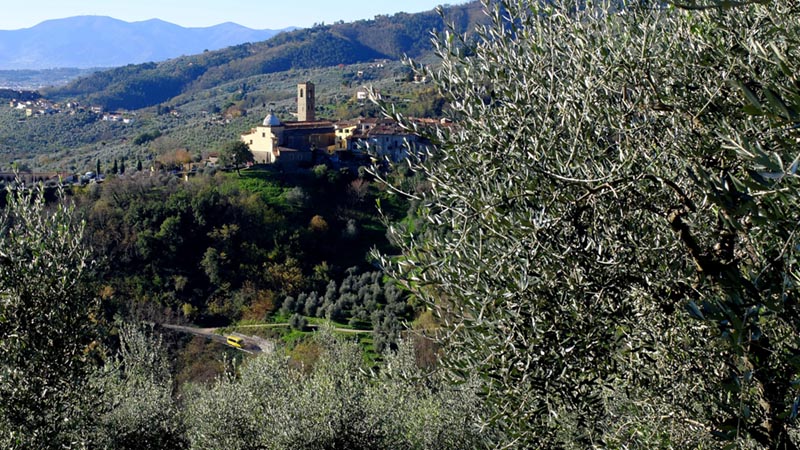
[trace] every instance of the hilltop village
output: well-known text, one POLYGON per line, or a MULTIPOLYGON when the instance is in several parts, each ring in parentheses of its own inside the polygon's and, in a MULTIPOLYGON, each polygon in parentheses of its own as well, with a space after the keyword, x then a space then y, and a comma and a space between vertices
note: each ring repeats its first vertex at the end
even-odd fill
MULTIPOLYGON (((297 121, 282 122, 274 113, 267 114, 261 125, 240 136, 241 140, 249 146, 256 164, 271 164, 296 165, 313 163, 315 152, 323 152, 336 161, 346 160, 354 155, 361 156, 366 154, 379 159, 387 159, 396 162, 408 157, 408 148, 416 148, 427 145, 414 134, 404 129, 391 119, 364 118, 335 122, 317 119, 315 113, 315 85, 309 81, 297 85, 297 121)), ((429 120, 420 120, 421 123, 438 122, 429 120)))
MULTIPOLYGON (((361 117, 346 120, 334 121, 316 117, 316 86, 310 81, 297 84, 296 99, 296 113, 292 113, 294 120, 282 120, 272 109, 260 124, 239 136, 253 154, 253 160, 246 165, 273 165, 284 170, 308 168, 321 163, 335 167, 358 166, 378 161, 398 162, 408 157, 409 149, 425 151, 430 144, 389 118, 361 117)), ((55 103, 43 98, 29 100, 12 100, 8 103, 11 108, 24 112, 27 119, 53 117, 61 115, 90 114, 96 116, 98 121, 131 125, 139 118, 136 112, 123 111, 107 112, 100 107, 83 105, 77 102, 55 103)), ((10 181, 19 176, 25 181, 80 183, 103 182, 107 173, 121 174, 126 168, 123 161, 116 170, 98 164, 76 174, 66 170, 46 172, 21 169, 20 173, 0 172, 0 180, 10 181)), ((180 176, 189 176, 205 168, 226 169, 227 165, 221 160, 219 152, 208 148, 200 157, 173 164, 163 164, 155 159, 146 158, 142 161, 128 161, 128 169, 142 165, 146 171, 168 171, 180 176)), ((446 120, 420 118, 414 119, 420 126, 451 125, 446 120)), ((218 120, 214 126, 231 126, 231 120, 218 120)), ((167 114, 179 117, 180 112, 172 108, 167 114)), ((365 88, 358 91, 358 99, 367 95, 365 88)))
MULTIPOLYGON (((398 162, 408 157, 409 148, 419 152, 425 151, 429 143, 389 118, 369 118, 360 117, 348 120, 334 121, 316 117, 316 87, 310 80, 297 85, 296 98, 296 120, 282 120, 271 110, 260 124, 239 136, 253 154, 253 160, 246 165, 270 165, 285 170, 298 170, 320 164, 327 164, 334 167, 357 166, 379 161, 398 162)), ((85 106, 75 102, 59 104, 44 99, 25 101, 11 100, 9 107, 26 112, 26 117, 64 114, 91 113, 99 116, 98 120, 131 125, 137 118, 136 112, 107 112, 98 107, 85 106)), ((23 170, 18 174, 7 172, 0 173, 0 180, 10 181, 19 176, 24 181, 34 181, 76 183, 103 182, 107 173, 123 173, 124 162, 120 171, 104 168, 98 164, 97 170, 73 174, 65 171, 51 172, 32 172, 23 170)), ((221 162, 219 152, 211 150, 202 153, 202 159, 167 165, 159 164, 154 160, 144 162, 144 169, 152 171, 166 170, 183 177, 190 176, 202 168, 226 169, 226 165, 221 162)), ((415 120, 420 126, 451 125, 446 120, 420 118, 415 120)), ((358 96, 366 95, 366 90, 361 89, 358 96)), ((129 163, 129 169, 142 163, 129 163)), ((230 126, 231 121, 225 121, 221 126, 230 126)), ((170 114, 180 114, 173 109, 170 114)))
POLYGON ((90 112, 101 116, 101 120, 129 124, 135 122, 135 113, 123 112, 104 112, 103 108, 98 106, 93 106, 87 107, 76 101, 63 103, 64 104, 49 101, 48 99, 40 99, 26 101, 13 99, 9 101, 9 108, 20 110, 24 112, 26 117, 54 115, 55 114, 63 114, 74 115, 78 113, 90 112))

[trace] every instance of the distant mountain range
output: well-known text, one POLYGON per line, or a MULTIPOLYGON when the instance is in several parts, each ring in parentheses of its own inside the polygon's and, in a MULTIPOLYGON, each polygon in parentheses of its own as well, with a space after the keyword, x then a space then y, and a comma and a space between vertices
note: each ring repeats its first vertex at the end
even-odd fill
POLYGON ((338 66, 381 59, 399 59, 406 55, 416 58, 433 51, 430 34, 432 30, 442 31, 447 23, 453 24, 460 33, 488 20, 479 1, 444 8, 444 20, 434 11, 413 14, 401 13, 390 16, 378 16, 374 19, 320 26, 282 33, 265 41, 238 45, 215 51, 201 52, 156 63, 149 63, 119 67, 80 78, 64 86, 43 90, 43 95, 54 98, 75 98, 110 109, 138 109, 164 103, 179 95, 198 92, 232 82, 245 82, 248 77, 294 69, 306 69, 338 66))
POLYGON ((104 16, 78 16, 69 18, 45 21, 31 28, 16 30, 0 30, 0 70, 114 67, 140 63, 161 61, 184 55, 190 55, 250 42, 264 41, 283 31, 295 29, 294 27, 283 30, 255 30, 232 23, 227 23, 205 28, 186 28, 157 19, 131 23, 104 16))

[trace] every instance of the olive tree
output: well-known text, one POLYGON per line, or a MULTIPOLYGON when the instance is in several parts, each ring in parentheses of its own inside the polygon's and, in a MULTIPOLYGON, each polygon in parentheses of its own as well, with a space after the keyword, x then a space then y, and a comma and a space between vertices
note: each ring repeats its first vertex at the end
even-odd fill
POLYGON ((248 145, 241 141, 230 141, 222 146, 220 150, 220 159, 222 163, 227 166, 233 166, 237 172, 237 174, 240 174, 239 170, 241 166, 254 162, 254 156, 248 145))
POLYGON ((91 448, 132 449, 179 449, 188 447, 181 413, 176 399, 173 395, 174 383, 161 336, 154 333, 154 329, 132 324, 119 324, 119 351, 101 367, 90 374, 88 385, 97 393, 91 412, 94 418, 91 448))
POLYGON ((482 419, 500 434, 494 445, 520 448, 655 447, 713 446, 712 439, 773 448, 798 448, 791 438, 800 404, 797 382, 800 356, 798 197, 799 113, 800 10, 794 1, 676 5, 646 1, 499 1, 485 2, 489 24, 464 37, 448 30, 434 39, 441 64, 414 69, 429 76, 449 105, 454 125, 427 131, 394 113, 407 128, 428 136, 437 148, 410 165, 425 177, 424 189, 404 193, 420 205, 416 214, 427 221, 424 227, 393 226, 391 231, 403 255, 383 258, 387 269, 435 312, 446 329, 444 365, 456 381, 477 372, 492 412, 482 419))
POLYGON ((43 186, 17 186, 7 192, 7 204, 0 214, 0 448, 79 448, 84 441, 83 431, 90 419, 89 412, 82 408, 90 394, 84 387, 88 371, 93 367, 92 358, 96 355, 98 303, 91 286, 93 265, 89 250, 83 242, 84 223, 79 219, 72 206, 63 201, 47 206, 43 186))
POLYGON ((442 378, 418 369, 408 347, 401 346, 400 353, 391 355, 372 372, 365 367, 361 351, 356 343, 333 337, 329 331, 324 331, 315 338, 322 349, 320 357, 311 368, 302 368, 290 363, 282 349, 249 360, 239 368, 238 375, 223 378, 211 387, 194 386, 186 393, 186 410, 187 434, 192 448, 250 449, 255 448, 284 449, 443 449, 482 448, 483 439, 473 419, 481 407, 475 390, 468 386, 456 388, 445 383, 442 378))

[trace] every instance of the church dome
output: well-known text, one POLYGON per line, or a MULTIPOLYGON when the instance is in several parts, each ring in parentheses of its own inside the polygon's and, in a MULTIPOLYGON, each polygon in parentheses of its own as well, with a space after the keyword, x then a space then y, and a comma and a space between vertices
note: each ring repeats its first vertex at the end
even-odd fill
POLYGON ((282 124, 279 118, 273 114, 271 113, 264 118, 263 125, 269 127, 277 126, 281 126, 282 124))

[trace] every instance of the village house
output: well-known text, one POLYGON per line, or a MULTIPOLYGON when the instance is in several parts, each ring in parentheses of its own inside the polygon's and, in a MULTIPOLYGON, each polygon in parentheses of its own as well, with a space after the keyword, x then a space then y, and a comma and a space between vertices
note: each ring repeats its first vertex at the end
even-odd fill
MULTIPOLYGON (((370 99, 370 94, 367 88, 361 87, 356 92, 356 100, 360 101, 364 101, 370 99)), ((373 92, 377 100, 381 100, 382 96, 379 90, 374 90, 373 92)))
POLYGON ((384 118, 362 118, 354 120, 336 123, 336 140, 334 148, 336 152, 366 153, 379 158, 387 158, 396 162, 408 157, 409 144, 414 147, 422 144, 418 136, 404 129, 392 119, 384 118))
MULTIPOLYGON (((336 151, 348 151, 356 154, 361 153, 369 153, 371 157, 387 158, 394 162, 400 161, 409 157, 409 150, 417 152, 425 149, 429 144, 423 140, 417 135, 404 128, 392 119, 384 118, 363 118, 354 120, 336 123, 336 151)), ((444 119, 412 119, 419 125, 424 127, 443 126, 452 126, 451 121, 444 119)))
POLYGON ((419 137, 403 128, 393 121, 385 122, 379 123, 360 132, 355 133, 349 138, 348 147, 351 152, 367 152, 371 155, 380 159, 387 158, 394 162, 400 161, 408 157, 409 146, 418 145, 419 137))
POLYGON ((129 117, 125 117, 123 113, 118 112, 112 113, 104 114, 102 118, 103 121, 117 122, 121 122, 127 124, 133 123, 135 119, 129 117))
POLYGON ((351 151, 353 147, 352 143, 360 139, 371 129, 381 124, 387 124, 394 123, 392 120, 384 118, 359 118, 357 119, 337 122, 336 125, 334 151, 351 151))
POLYGON ((358 121, 340 121, 335 124, 335 138, 334 151, 349 150, 349 141, 358 128, 358 121))

